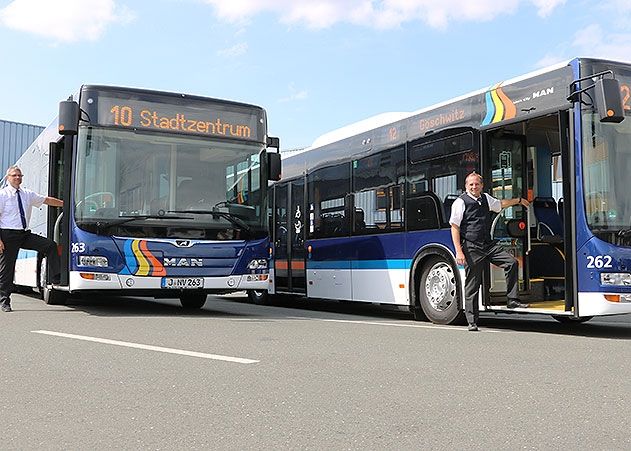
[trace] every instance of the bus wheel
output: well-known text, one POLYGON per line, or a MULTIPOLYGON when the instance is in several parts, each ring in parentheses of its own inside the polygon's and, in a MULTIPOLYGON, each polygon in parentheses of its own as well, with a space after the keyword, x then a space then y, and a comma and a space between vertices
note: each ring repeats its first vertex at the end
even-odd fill
POLYGON ((207 294, 203 293, 202 294, 198 293, 184 293, 179 297, 182 307, 186 309, 199 309, 203 307, 205 303, 207 298, 207 294))
POLYGON ((460 308, 460 304, 459 300, 460 296, 456 281, 456 275, 451 265, 444 259, 440 257, 432 257, 427 261, 422 270, 418 292, 421 310, 431 322, 439 324, 460 324, 464 322, 464 313, 460 308))
POLYGON ((247 290, 247 294, 249 302, 258 305, 271 305, 271 295, 266 291, 260 290, 262 291, 256 290, 247 290))
POLYGON ((578 324, 586 322, 592 319, 593 317, 594 316, 589 316, 579 317, 577 318, 572 316, 552 315, 553 318, 559 322, 563 324, 578 324))
POLYGON ((45 257, 40 259, 40 269, 38 277, 38 283, 40 294, 40 296, 45 303, 49 305, 65 305, 68 297, 68 293, 63 291, 54 290, 50 286, 46 285, 47 275, 47 260, 45 257))

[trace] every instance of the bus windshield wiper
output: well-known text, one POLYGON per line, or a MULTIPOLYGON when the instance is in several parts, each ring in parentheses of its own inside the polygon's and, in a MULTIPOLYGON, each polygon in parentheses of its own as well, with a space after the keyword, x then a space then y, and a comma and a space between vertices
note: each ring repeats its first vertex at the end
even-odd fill
POLYGON ((181 216, 165 215, 163 212, 158 214, 130 215, 118 216, 117 218, 110 220, 98 221, 97 226, 100 230, 104 231, 111 227, 117 226, 138 220, 153 219, 192 219, 191 217, 181 216))
POLYGON ((252 232, 252 228, 240 218, 236 215, 228 212, 223 212, 215 210, 203 210, 171 210, 167 213, 178 213, 201 214, 207 214, 221 217, 225 219, 234 225, 248 232, 252 232))

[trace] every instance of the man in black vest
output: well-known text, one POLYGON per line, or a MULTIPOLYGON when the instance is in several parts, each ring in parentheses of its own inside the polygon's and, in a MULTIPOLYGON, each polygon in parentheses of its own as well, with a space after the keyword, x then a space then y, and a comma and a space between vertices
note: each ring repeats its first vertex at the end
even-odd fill
POLYGON ((465 298, 465 314, 469 325, 468 331, 478 331, 477 323, 479 315, 478 293, 481 285, 484 270, 489 262, 504 269, 507 286, 508 308, 527 308, 528 304, 522 304, 518 298, 518 268, 517 261, 496 242, 491 239, 490 230, 491 224, 490 211, 498 213, 504 208, 520 204, 527 207, 529 203, 526 199, 518 198, 500 200, 482 192, 483 186, 482 176, 472 171, 465 179, 465 186, 466 192, 453 202, 450 220, 452 238, 456 252, 456 261, 459 266, 466 263, 465 298))

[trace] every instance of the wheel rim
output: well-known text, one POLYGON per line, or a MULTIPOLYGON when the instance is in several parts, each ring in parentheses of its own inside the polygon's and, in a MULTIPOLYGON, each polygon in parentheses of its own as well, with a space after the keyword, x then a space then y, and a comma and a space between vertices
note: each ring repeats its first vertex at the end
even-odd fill
POLYGON ((446 311, 456 300, 456 289, 455 276, 451 267, 443 261, 432 266, 427 275, 425 283, 425 295, 431 306, 438 311, 446 311))

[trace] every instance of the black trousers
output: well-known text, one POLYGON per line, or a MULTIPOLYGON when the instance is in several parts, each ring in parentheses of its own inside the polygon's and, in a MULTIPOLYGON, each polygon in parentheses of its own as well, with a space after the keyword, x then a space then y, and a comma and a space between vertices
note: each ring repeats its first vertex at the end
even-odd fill
POLYGON ((60 263, 56 243, 51 240, 32 233, 28 231, 8 229, 0 229, 0 237, 4 245, 4 252, 0 253, 0 304, 10 304, 10 296, 14 289, 13 283, 17 256, 20 248, 38 251, 38 252, 47 256, 49 280, 54 280, 59 278, 60 272, 60 263))
POLYGON ((497 242, 481 243, 482 244, 465 241, 462 245, 463 251, 467 264, 465 271, 465 315, 469 323, 477 323, 479 316, 479 311, 478 294, 482 281, 484 270, 490 263, 495 265, 504 269, 507 286, 507 297, 515 300, 518 296, 518 265, 516 259, 501 247, 497 242))

